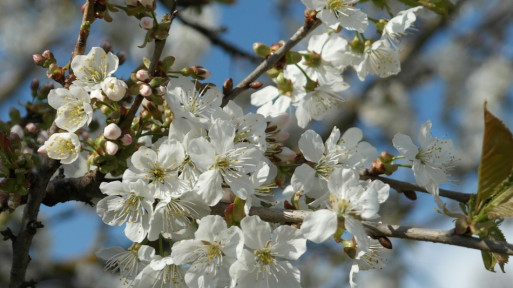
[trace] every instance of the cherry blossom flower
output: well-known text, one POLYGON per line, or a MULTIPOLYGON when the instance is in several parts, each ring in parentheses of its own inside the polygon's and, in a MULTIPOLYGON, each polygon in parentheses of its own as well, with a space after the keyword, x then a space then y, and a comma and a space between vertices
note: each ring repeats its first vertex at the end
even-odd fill
POLYGON ((185 158, 185 154, 182 146, 177 143, 168 142, 164 142, 154 150, 143 146, 133 154, 130 160, 129 167, 123 174, 123 182, 137 181, 139 179, 143 180, 156 198, 163 199, 170 197, 178 198, 186 190, 187 186, 185 182, 178 178, 178 170, 185 158))
POLYGON ((360 64, 356 68, 357 73, 360 80, 363 82, 367 74, 373 74, 383 78, 398 74, 401 70, 399 55, 396 49, 395 50, 387 40, 379 40, 367 46, 364 51, 364 57, 360 64))
POLYGON ((168 82, 166 98, 167 103, 176 117, 184 117, 192 121, 195 121, 204 124, 209 124, 211 120, 211 115, 213 115, 215 111, 221 109, 220 106, 222 102, 222 93, 216 86, 208 85, 198 91, 195 84, 186 77, 179 75, 178 78, 173 78, 168 82))
POLYGON ((352 288, 356 288, 357 286, 356 281, 355 283, 354 278, 359 271, 362 271, 374 269, 383 269, 387 258, 388 251, 378 241, 367 236, 370 242, 369 249, 368 251, 360 251, 353 261, 350 272, 349 278, 349 282, 352 288))
POLYGON ((396 16, 388 21, 383 30, 382 39, 387 39, 391 45, 395 45, 398 41, 399 37, 406 35, 407 30, 412 29, 413 25, 416 20, 416 16, 415 13, 419 12, 424 6, 418 6, 402 11, 398 12, 396 16))
POLYGON ((318 11, 317 17, 326 25, 335 30, 340 26, 348 30, 354 30, 363 33, 368 25, 368 20, 367 15, 358 9, 354 8, 354 4, 360 0, 302 0, 306 7, 309 9, 318 11))
POLYGON ((107 225, 118 226, 127 223, 123 233, 133 242, 141 242, 146 236, 149 229, 150 218, 153 212, 153 205, 154 199, 141 179, 136 182, 125 183, 117 181, 111 182, 104 182, 100 184, 100 189, 103 193, 108 195, 97 202, 96 209, 97 213, 107 225))
POLYGON ((388 198, 389 192, 389 185, 376 180, 376 181, 361 182, 357 173, 354 170, 338 168, 332 174, 328 182, 328 188, 330 192, 329 199, 311 202, 311 205, 317 205, 320 207, 325 207, 328 209, 320 209, 308 215, 305 219, 301 228, 307 239, 316 242, 323 242, 335 233, 338 225, 338 220, 343 220, 345 228, 353 235, 357 243, 358 251, 368 251, 370 243, 360 219, 371 220, 378 218, 379 204, 384 202, 388 198))
POLYGON ((123 81, 114 77, 107 77, 107 78, 103 80, 101 84, 101 88, 103 92, 110 100, 115 101, 120 101, 125 95, 128 88, 127 84, 123 81))
POLYGON ((230 275, 237 284, 237 287, 249 287, 253 288, 266 287, 300 287, 300 270, 287 260, 297 260, 306 250, 306 240, 303 236, 300 230, 289 226, 281 226, 272 231, 269 223, 263 221, 257 216, 248 216, 241 220, 241 226, 244 237, 244 242, 247 249, 244 249, 240 258, 230 266, 230 275))
POLYGON ((109 77, 117 70, 119 63, 118 57, 111 52, 107 53, 101 47, 93 47, 87 55, 78 55, 74 57, 71 63, 71 67, 77 79, 72 84, 83 86, 86 90, 90 91, 98 89, 101 89, 101 84, 105 79, 109 77))
POLYGON ((156 205, 154 212, 150 221, 150 228, 148 234, 148 239, 151 241, 157 240, 161 234, 165 238, 169 239, 180 240, 194 237, 193 236, 196 228, 196 219, 200 219, 210 213, 210 209, 208 206, 198 199, 194 199, 193 193, 188 192, 180 198, 170 198, 162 200, 156 205))
POLYGON ((432 137, 431 133, 432 121, 427 121, 422 125, 418 139, 420 146, 419 148, 414 144, 409 136, 399 133, 395 135, 392 141, 395 148, 407 158, 412 164, 412 168, 417 184, 427 189, 427 191, 434 195, 438 205, 443 206, 442 202, 438 195, 439 193, 439 185, 447 181, 447 176, 449 172, 454 166, 457 159, 454 154, 452 141, 432 137))
POLYGON ((122 279, 130 283, 143 269, 149 262, 149 257, 155 253, 153 248, 146 245, 134 244, 127 250, 124 249, 118 246, 100 249, 96 252, 96 256, 106 261, 105 270, 109 270, 113 272, 119 270, 122 279))
POLYGON ((151 262, 147 265, 144 268, 137 276, 134 280, 132 286, 135 287, 139 287, 182 288, 187 288, 184 277, 185 273, 185 268, 175 264, 171 256, 163 257, 159 255, 153 255, 151 262))
POLYGON ((200 219, 198 229, 195 233, 195 238, 176 242, 172 247, 171 258, 176 265, 190 264, 190 266, 185 275, 185 281, 189 287, 194 287, 211 288, 228 286, 230 283, 230 278, 228 272, 229 267, 240 257, 244 245, 242 232, 238 227, 234 226, 227 228, 227 224, 222 217, 215 215, 210 215, 200 219))
POLYGON ((78 137, 76 134, 70 133, 64 132, 66 133, 55 133, 51 135, 49 139, 45 141, 43 146, 39 149, 46 152, 47 156, 52 159, 60 160, 60 164, 69 164, 75 161, 79 156, 81 149, 81 145, 78 137))
POLYGON ((232 192, 241 199, 245 199, 253 192, 255 188, 249 178, 248 173, 254 172, 258 162, 263 156, 262 151, 247 143, 234 143, 235 135, 235 127, 228 122, 220 119, 217 119, 209 130, 209 135, 210 141, 203 137, 193 139, 189 145, 188 150, 191 159, 202 172, 195 185, 194 190, 209 206, 217 204, 223 195, 222 184, 224 182, 230 186, 232 192))
POLYGON ((88 125, 92 119, 93 110, 90 104, 90 97, 85 89, 79 86, 73 85, 68 89, 62 88, 52 89, 48 95, 48 104, 57 110, 57 115, 54 123, 60 128, 70 132, 74 132, 86 124, 88 125))

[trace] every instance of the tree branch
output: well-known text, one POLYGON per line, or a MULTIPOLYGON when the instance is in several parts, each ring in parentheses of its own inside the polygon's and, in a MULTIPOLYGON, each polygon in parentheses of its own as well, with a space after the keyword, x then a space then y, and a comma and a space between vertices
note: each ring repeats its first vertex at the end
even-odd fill
MULTIPOLYGON (((431 194, 424 188, 420 186, 410 183, 388 178, 380 176, 374 176, 364 173, 360 173, 360 179, 365 180, 369 179, 382 181, 384 183, 389 184, 393 188, 399 192, 410 191, 416 191, 424 193, 431 194)), ((466 203, 469 201, 471 194, 459 192, 443 189, 439 189, 439 195, 443 197, 451 199, 457 201, 461 203, 466 203)))
MULTIPOLYGON (((386 224, 367 221, 362 221, 368 235, 372 237, 378 237, 383 236, 387 237, 439 243, 469 248, 484 251, 495 252, 503 254, 513 255, 513 244, 498 241, 484 240, 468 236, 463 236, 455 234, 452 230, 438 230, 386 224)), ((294 210, 257 207, 253 207, 250 211, 249 215, 257 215, 264 221, 276 223, 301 223, 307 215, 311 213, 310 211, 294 210)), ((212 207, 212 213, 219 215, 224 216, 224 211, 228 205, 227 203, 220 203, 212 207)))
POLYGON ((218 33, 198 24, 192 22, 177 14, 177 18, 184 24, 194 29, 200 33, 208 39, 213 45, 217 45, 223 49, 228 53, 236 57, 244 58, 254 63, 258 63, 261 59, 261 58, 255 55, 246 52, 232 44, 218 37, 218 33))
MULTIPOLYGON (((46 188, 50 179, 60 165, 58 161, 46 158, 42 160, 42 164, 38 171, 29 175, 31 186, 27 195, 27 202, 24 209, 19 232, 12 244, 13 250, 13 255, 10 276, 10 288, 16 288, 21 287, 25 282, 26 271, 30 260, 29 252, 32 240, 38 228, 43 227, 37 220, 38 212, 44 196, 46 188)), ((53 134, 58 129, 54 123, 49 131, 49 135, 53 134)))
POLYGON ((244 90, 248 89, 250 84, 255 81, 264 73, 271 68, 291 49, 311 32, 317 28, 322 22, 318 19, 313 22, 306 22, 303 26, 299 28, 293 36, 280 48, 268 58, 266 59, 258 66, 244 79, 227 95, 223 99, 222 106, 225 106, 229 100, 233 100, 237 96, 243 92, 244 90))

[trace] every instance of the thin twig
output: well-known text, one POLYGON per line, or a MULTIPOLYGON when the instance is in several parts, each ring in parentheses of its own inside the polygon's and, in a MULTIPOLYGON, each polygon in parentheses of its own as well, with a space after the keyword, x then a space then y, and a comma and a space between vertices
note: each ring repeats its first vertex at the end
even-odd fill
MULTIPOLYGON (((123 131, 128 130, 134 118, 136 113, 144 98, 142 95, 138 94, 135 99, 126 115, 119 124, 120 129, 123 131)), ((167 38, 162 40, 158 39, 155 39, 155 45, 153 53, 151 60, 150 66, 148 70, 151 75, 155 74, 158 62, 159 61, 165 46, 167 38)), ((168 33, 173 20, 176 16, 178 12, 176 9, 176 0, 171 8, 171 22, 168 28, 168 33)))
MULTIPOLYGON (((430 194, 426 189, 420 186, 410 183, 388 178, 380 176, 372 176, 364 173, 360 173, 360 179, 365 180, 370 179, 383 181, 381 182, 388 184, 393 188, 400 192, 407 191, 416 191, 430 194)), ((439 195, 443 197, 451 199, 462 203, 466 203, 469 201, 471 194, 454 191, 443 189, 439 189, 439 195)))
POLYGON ((177 18, 184 24, 192 28, 207 38, 212 44, 220 47, 233 56, 237 57, 244 58, 254 63, 257 63, 261 61, 261 58, 257 56, 247 52, 224 40, 219 37, 217 32, 214 31, 196 23, 191 22, 180 15, 177 15, 177 18))
POLYGON ((231 100, 232 100, 244 91, 248 89, 250 84, 255 81, 263 74, 272 67, 291 49, 311 32, 317 28, 321 23, 317 18, 314 22, 309 22, 299 28, 293 36, 280 48, 268 58, 266 59, 258 66, 244 79, 238 84, 234 88, 230 93, 223 98, 222 106, 224 106, 231 100))

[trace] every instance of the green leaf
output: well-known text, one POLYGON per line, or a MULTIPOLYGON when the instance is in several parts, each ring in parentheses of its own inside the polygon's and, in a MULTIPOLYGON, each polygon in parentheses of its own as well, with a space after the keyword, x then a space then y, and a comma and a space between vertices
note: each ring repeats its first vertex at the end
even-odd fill
MULTIPOLYGON (((493 259, 487 259, 487 262, 484 262, 487 270, 494 272, 494 268, 495 264, 499 264, 500 267, 503 273, 505 273, 504 269, 504 265, 509 262, 508 261, 508 255, 494 252, 483 252, 485 253, 489 253, 488 257, 492 256, 490 257, 493 259), (486 265, 489 264, 488 266, 486 265)), ((495 241, 506 242, 506 238, 502 232, 498 227, 499 226, 493 226, 495 227, 491 227, 488 231, 488 234, 486 238, 487 239, 495 241)), ((484 256, 483 259, 484 261, 484 256)))
POLYGON ((511 185, 509 180, 513 171, 513 135, 504 124, 487 110, 485 101, 484 110, 484 115, 485 125, 480 166, 478 172, 478 188, 474 211, 478 214, 491 199, 501 195, 500 193, 508 193, 505 197, 510 198, 511 185))
POLYGON ((149 68, 151 64, 151 60, 145 57, 143 57, 143 63, 147 70, 148 68, 149 70, 149 68))

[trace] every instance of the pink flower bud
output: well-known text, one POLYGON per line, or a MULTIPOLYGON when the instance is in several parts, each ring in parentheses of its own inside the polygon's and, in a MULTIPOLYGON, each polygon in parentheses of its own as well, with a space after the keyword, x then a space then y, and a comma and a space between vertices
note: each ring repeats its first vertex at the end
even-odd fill
POLYGON ((111 140, 115 140, 119 138, 121 136, 122 132, 118 125, 114 123, 110 123, 112 124, 107 125, 104 130, 104 137, 107 139, 111 140))
POLYGON ((281 142, 285 141, 290 137, 290 133, 282 130, 275 134, 275 137, 274 137, 277 142, 281 142))
POLYGON ((53 53, 49 50, 45 50, 42 54, 43 57, 49 59, 54 59, 54 57, 53 53))
POLYGON ((282 151, 276 155, 278 158, 284 162, 287 162, 292 160, 296 158, 297 156, 297 155, 294 151, 287 147, 282 147, 282 151))
MULTIPOLYGON (((142 81, 147 81, 145 80, 149 79, 149 74, 148 70, 142 69, 141 69, 136 72, 136 79, 142 81)), ((147 16, 146 18, 148 18, 147 16)))
POLYGON ((27 123, 25 127, 26 130, 30 133, 35 133, 37 130, 37 128, 35 124, 31 122, 29 123, 27 123))
POLYGON ((40 147, 39 146, 38 151, 37 149, 38 154, 45 156, 47 155, 47 150, 45 146, 44 145, 40 147))
MULTIPOLYGON (((140 27, 146 30, 151 30, 153 28, 154 24, 153 18, 149 17, 143 17, 142 19, 141 17, 140 24, 139 22, 140 27)), ((143 79, 142 81, 144 81, 143 79)))
POLYGON ((34 54, 33 57, 33 61, 34 61, 36 65, 41 66, 45 62, 45 58, 40 54, 34 54))
POLYGON ((122 145, 126 146, 131 144, 133 140, 131 135, 129 134, 124 134, 121 138, 120 140, 122 145))
POLYGON ((139 86, 139 91, 140 95, 144 96, 144 97, 152 95, 152 90, 150 86, 146 84, 143 84, 139 86))
POLYGON ((117 144, 111 141, 106 141, 105 144, 105 150, 107 154, 111 155, 115 155, 117 153, 118 149, 119 148, 117 144))

